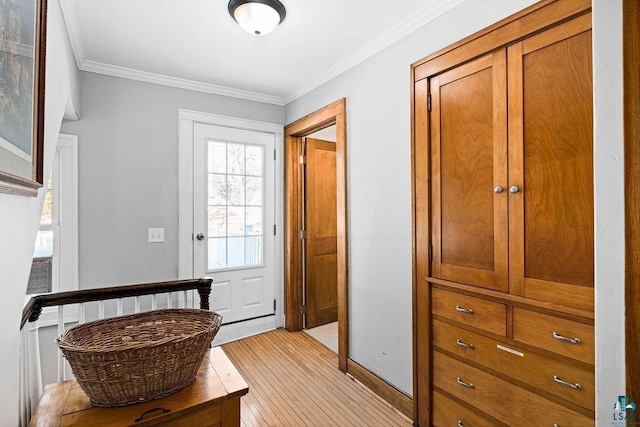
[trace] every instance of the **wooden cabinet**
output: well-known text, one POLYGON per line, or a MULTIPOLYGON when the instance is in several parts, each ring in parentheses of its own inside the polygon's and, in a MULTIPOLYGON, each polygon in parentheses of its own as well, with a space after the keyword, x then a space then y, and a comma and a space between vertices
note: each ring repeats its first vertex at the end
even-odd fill
POLYGON ((587 14, 508 47, 509 101, 509 185, 519 188, 518 193, 509 193, 510 293, 593 311, 594 258, 593 181, 593 137, 591 15, 587 14))
POLYGON ((541 2, 413 65, 413 136, 415 308, 414 392, 417 425, 593 425, 595 412, 594 341, 593 99, 590 0, 550 0, 541 2))
POLYGON ((586 15, 430 78, 431 165, 433 277, 509 292, 514 294, 589 310, 593 308, 593 192, 591 27, 590 15, 586 15))
POLYGON ((506 119, 506 56, 504 50, 500 50, 431 78, 431 139, 432 225, 433 277, 506 291, 508 287, 507 197, 494 197, 494 183, 506 183, 507 150, 506 119))

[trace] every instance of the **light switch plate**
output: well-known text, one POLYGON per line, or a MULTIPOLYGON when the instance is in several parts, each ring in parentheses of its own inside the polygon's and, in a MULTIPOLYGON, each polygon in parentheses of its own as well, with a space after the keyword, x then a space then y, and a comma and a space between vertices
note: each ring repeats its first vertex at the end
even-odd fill
POLYGON ((164 228, 149 228, 148 231, 148 242, 151 243, 155 243, 164 242, 164 228))

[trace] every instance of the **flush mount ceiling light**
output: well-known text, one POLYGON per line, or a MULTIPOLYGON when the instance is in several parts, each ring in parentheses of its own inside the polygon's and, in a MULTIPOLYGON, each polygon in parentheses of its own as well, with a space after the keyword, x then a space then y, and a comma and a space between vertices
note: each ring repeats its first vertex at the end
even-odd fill
POLYGON ((252 34, 257 35, 263 35, 267 34, 277 27, 285 18, 286 14, 285 6, 277 0, 231 0, 228 5, 228 10, 230 14, 243 29, 252 34))

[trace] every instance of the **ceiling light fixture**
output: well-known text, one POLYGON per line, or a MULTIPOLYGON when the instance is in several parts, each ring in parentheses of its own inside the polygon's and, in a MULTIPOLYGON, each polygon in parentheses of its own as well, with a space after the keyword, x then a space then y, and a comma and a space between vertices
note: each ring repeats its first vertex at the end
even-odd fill
POLYGON ((255 35, 266 35, 274 29, 285 19, 286 13, 285 7, 277 0, 231 0, 228 5, 228 10, 230 14, 241 27, 248 32, 255 35))

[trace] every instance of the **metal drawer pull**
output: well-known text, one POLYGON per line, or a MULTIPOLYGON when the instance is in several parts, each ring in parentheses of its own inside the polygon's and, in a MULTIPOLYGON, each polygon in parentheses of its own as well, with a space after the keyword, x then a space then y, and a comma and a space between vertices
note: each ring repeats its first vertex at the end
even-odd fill
POLYGON ((558 376, 554 375, 554 381, 561 385, 575 389, 579 390, 583 389, 582 388, 581 384, 577 383, 573 384, 565 381, 559 378, 558 376))
POLYGON ((466 309, 457 305, 456 307, 456 311, 463 313, 469 314, 473 314, 475 312, 471 309, 466 309))
POLYGON ((457 423, 457 427, 464 427, 464 425, 462 421, 460 420, 458 420, 457 423))
POLYGON ((467 344, 458 339, 457 338, 456 343, 457 345, 463 348, 474 349, 474 345, 472 344, 467 344))
POLYGON ((475 388, 474 384, 470 383, 467 383, 463 381, 462 380, 459 376, 456 380, 458 384, 467 388, 475 388))
POLYGON ((557 339, 568 343, 575 344, 581 344, 582 342, 583 341, 579 338, 570 338, 560 335, 556 332, 553 332, 553 337, 557 339))

